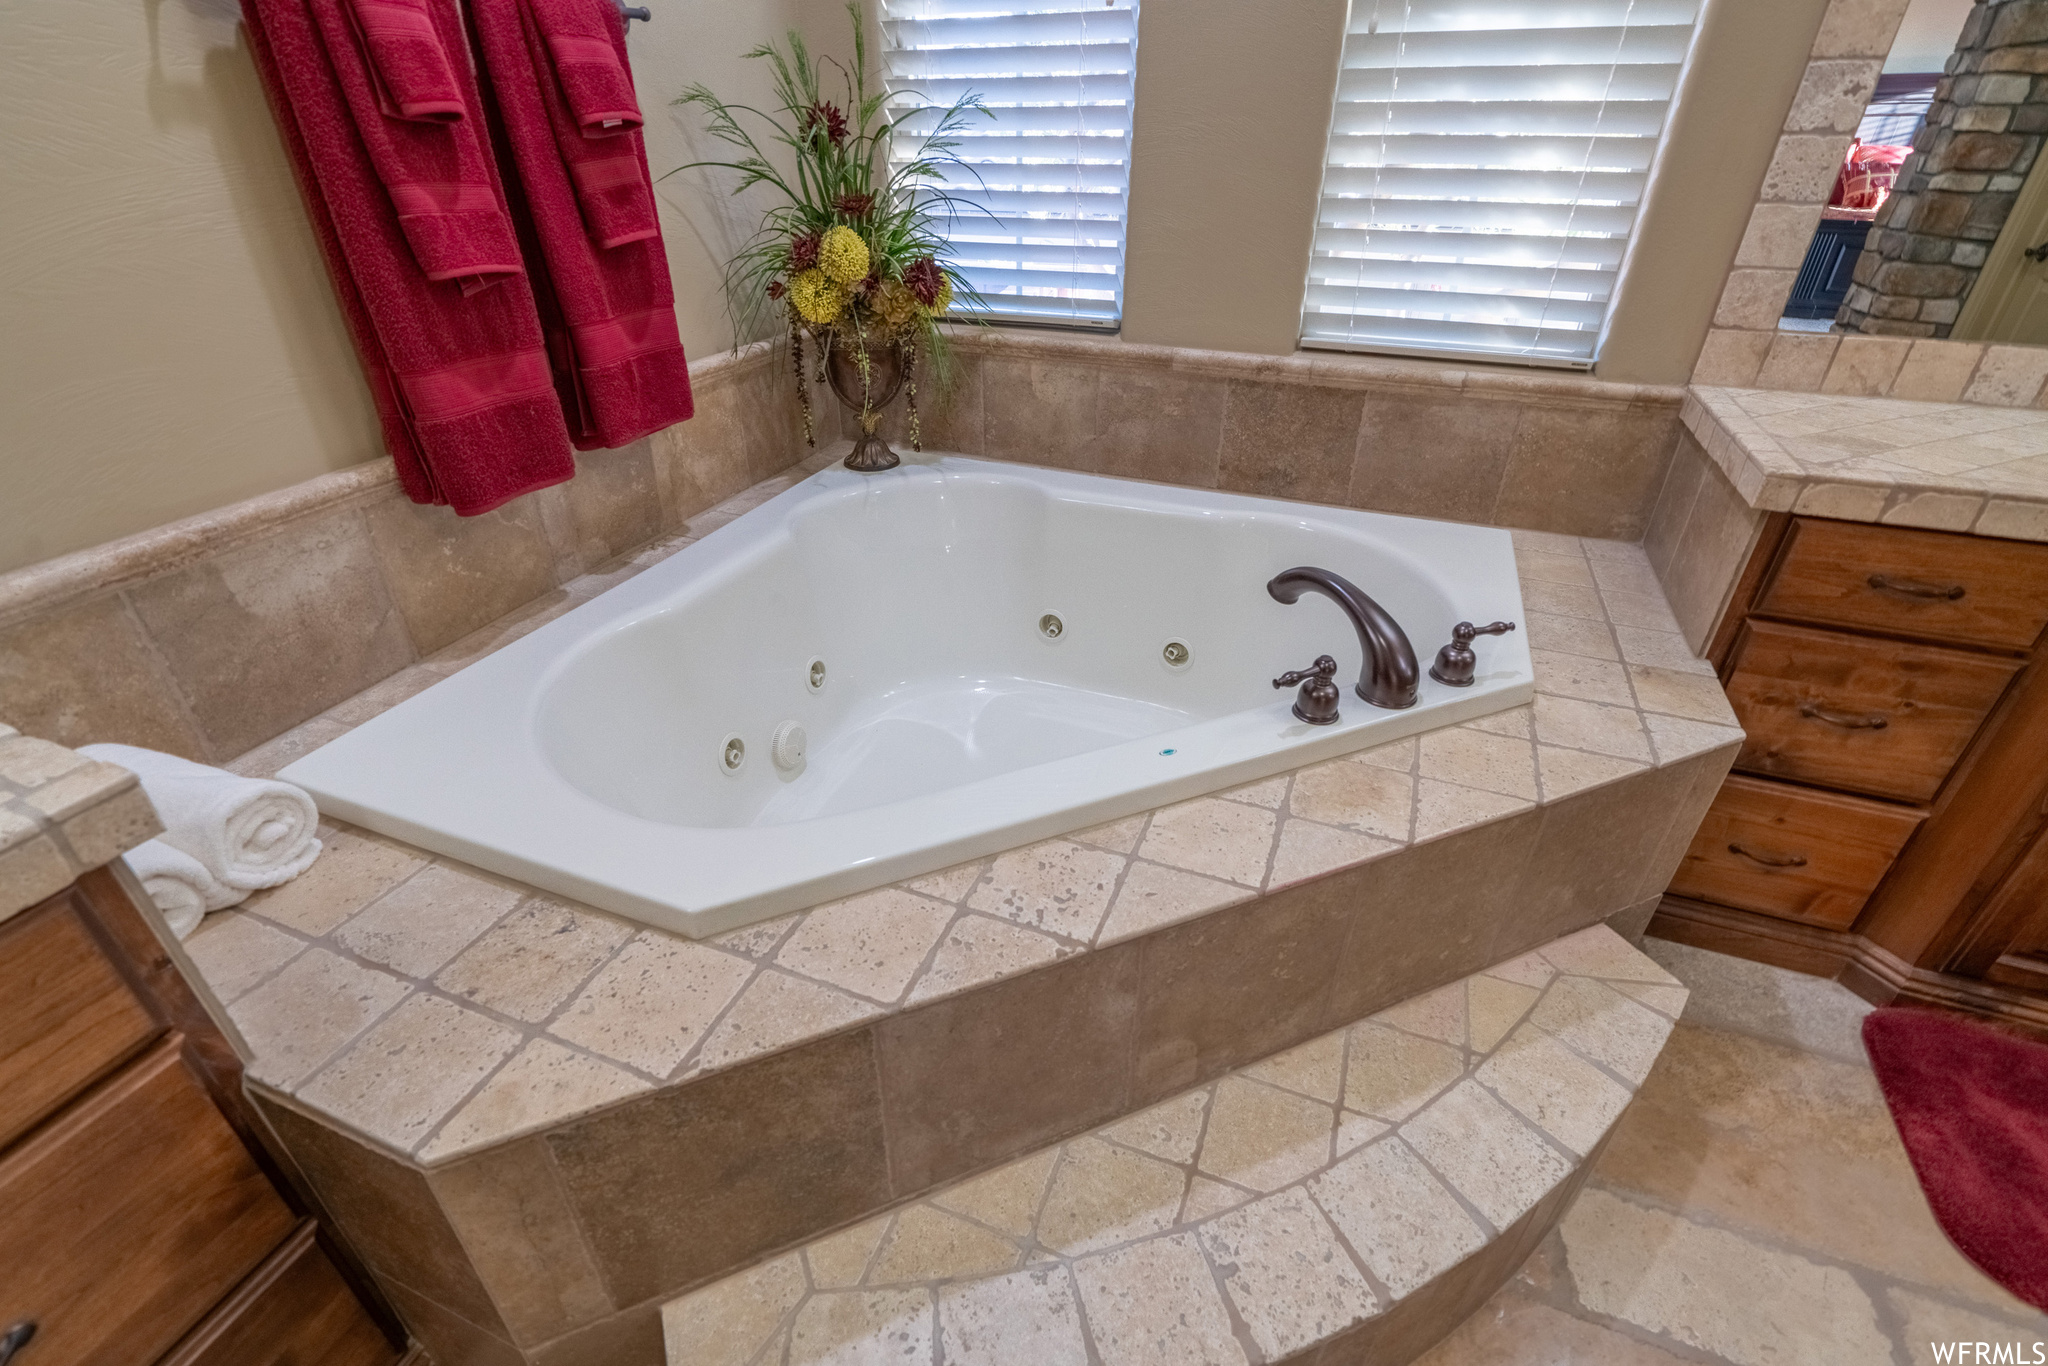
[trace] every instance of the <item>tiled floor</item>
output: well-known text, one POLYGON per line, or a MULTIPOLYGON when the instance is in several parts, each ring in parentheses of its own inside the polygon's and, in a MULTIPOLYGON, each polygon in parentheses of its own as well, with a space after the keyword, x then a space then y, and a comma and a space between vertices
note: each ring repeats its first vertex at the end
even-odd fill
POLYGON ((1682 1362, 1759 1366, 1919 1366, 1937 1361, 1935 1343, 2011 1344, 1999 1360, 2031 1362, 2048 1352, 2048 1318, 2007 1295, 1955 1252, 1929 1214, 1858 1043, 1857 1025, 1868 1007, 1834 984, 1650 939, 1644 946, 1693 991, 1681 1021, 1573 1211, 1517 1277, 1421 1363, 1427 1366, 1667 1366, 1682 1362))

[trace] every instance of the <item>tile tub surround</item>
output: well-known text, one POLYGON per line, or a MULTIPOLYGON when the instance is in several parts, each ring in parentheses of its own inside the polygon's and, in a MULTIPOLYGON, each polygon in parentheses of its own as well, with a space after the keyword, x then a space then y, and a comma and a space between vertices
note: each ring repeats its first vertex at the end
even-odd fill
POLYGON ((1748 504, 1756 509, 2033 541, 2048 541, 2048 411, 1991 409, 1970 405, 1780 393, 1761 390, 1694 387, 1683 408, 1686 425, 1748 504))
MULTIPOLYGON (((1516 367, 1462 367, 1396 358, 1305 351, 1282 357, 1181 349, 1029 329, 979 328, 955 332, 960 379, 949 406, 924 415, 926 448, 1124 477, 1402 514, 1613 539, 1640 540, 1677 433, 1681 388, 1617 383, 1516 367)), ((902 441, 899 413, 890 439, 902 441)))
POLYGON ((2023 408, 2048 404, 2048 347, 1874 335, 1780 331, 1778 321, 1905 12, 1909 0, 1829 0, 1804 75, 1787 115, 1692 376, 1693 384, 2023 408))
POLYGON ((1733 594, 1738 581, 1769 521, 1768 514, 1752 506, 1737 489, 1724 469, 1689 429, 1683 433, 1642 545, 1690 648, 1704 654, 1733 594))
POLYGON ((4 920, 58 892, 85 873, 109 863, 163 830, 160 820, 133 773, 0 725, 0 920, 4 920))
POLYGON ((217 764, 273 738, 528 603, 547 600, 574 579, 658 538, 677 533, 708 508, 788 468, 804 455, 785 371, 770 343, 693 365, 696 418, 624 449, 579 454, 577 478, 474 519, 409 503, 398 490, 388 461, 380 459, 109 544, 0 575, 0 721, 61 745, 118 740, 217 764))
POLYGON ((1679 981, 1603 926, 1595 926, 1097 1129, 818 1240, 671 1302, 662 1308, 668 1366, 812 1366, 845 1361, 1128 1366, 1363 1361, 1398 1366, 1450 1331, 1519 1266, 1555 1223, 1660 1052, 1687 997, 1679 981))
MULTIPOLYGON (((1732 759, 1739 732, 1709 669, 1684 646, 1639 547, 1522 532, 1516 537, 1540 696, 1533 706, 965 866, 698 944, 638 928, 357 831, 329 829, 329 851, 305 878, 212 918, 188 946, 255 1048, 252 1072, 280 1130, 409 1315, 480 1343, 478 1360, 573 1361, 590 1341, 645 1343, 658 1301, 764 1254, 1179 1091, 1598 919, 1645 920, 1732 759)), ((564 600, 501 624, 246 757, 237 768, 264 773, 562 609, 564 600)), ((612 573, 626 575, 672 548, 661 543, 612 573)))

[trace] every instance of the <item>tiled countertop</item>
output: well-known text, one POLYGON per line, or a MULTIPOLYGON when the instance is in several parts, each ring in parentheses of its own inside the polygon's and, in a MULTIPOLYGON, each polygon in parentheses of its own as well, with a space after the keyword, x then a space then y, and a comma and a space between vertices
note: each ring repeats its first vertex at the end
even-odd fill
POLYGON ((667 1304, 663 1315, 669 1362, 701 1366, 881 1361, 921 1366, 944 1360, 1268 1362, 1291 1358, 1391 1311, 1511 1230, 1594 1152, 1648 1073, 1688 996, 1684 986, 1604 926, 1596 926, 1137 1113, 828 1236, 667 1304))
POLYGON ((1832 518, 2048 542, 2048 410, 1702 386, 1693 386, 1682 408, 1682 420, 1752 507, 1832 518))
MULTIPOLYGON (((666 1084, 674 1084, 1079 954, 1739 741, 1734 717, 1710 667, 1687 648, 1639 546, 1516 532, 1538 696, 1534 704, 1017 850, 698 942, 628 923, 355 828, 323 826, 328 849, 305 876, 210 918, 186 946, 254 1048, 253 1077, 395 1150, 430 1165, 666 1084)), ((455 645, 236 762, 242 772, 267 773, 619 581, 785 487, 775 479, 704 515, 685 532, 455 645)))
POLYGON ((115 765, 92 760, 56 744, 18 734, 13 728, 0 724, 0 921, 63 889, 84 873, 103 866, 163 829, 135 775, 115 765))

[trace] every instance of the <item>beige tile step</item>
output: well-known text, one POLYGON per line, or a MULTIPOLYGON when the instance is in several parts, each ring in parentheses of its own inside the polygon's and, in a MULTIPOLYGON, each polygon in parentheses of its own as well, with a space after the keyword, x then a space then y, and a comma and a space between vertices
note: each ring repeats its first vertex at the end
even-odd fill
POLYGON ((1600 925, 1236 1071, 1172 1099, 834 1233, 668 1303, 662 1314, 668 1361, 675 1366, 1227 1366, 1285 1362, 1404 1363, 1449 1331, 1514 1271, 1568 1206, 1593 1157, 1650 1070, 1687 996, 1677 979, 1600 925))

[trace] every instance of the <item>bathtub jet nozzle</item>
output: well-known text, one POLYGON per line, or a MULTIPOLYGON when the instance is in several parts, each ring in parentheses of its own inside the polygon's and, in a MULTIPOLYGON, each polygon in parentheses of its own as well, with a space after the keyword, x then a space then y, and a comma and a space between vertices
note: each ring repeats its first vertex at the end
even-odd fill
POLYGON ((1268 594, 1281 603, 1293 604, 1306 592, 1315 591, 1332 599, 1348 615, 1357 633, 1363 656, 1363 669, 1355 690, 1365 702, 1387 709, 1405 709, 1416 704, 1421 669, 1411 642, 1400 624, 1368 594, 1342 577, 1322 568, 1304 566, 1288 569, 1267 583, 1268 594))

